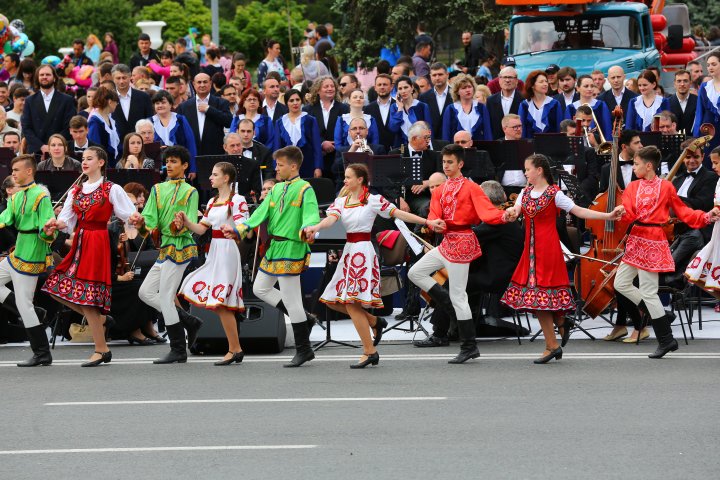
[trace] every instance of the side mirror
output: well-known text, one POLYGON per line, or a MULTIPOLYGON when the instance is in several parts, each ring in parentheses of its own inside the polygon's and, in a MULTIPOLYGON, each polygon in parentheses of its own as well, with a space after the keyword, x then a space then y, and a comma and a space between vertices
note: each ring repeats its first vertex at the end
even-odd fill
POLYGON ((667 45, 667 49, 672 50, 682 50, 683 46, 683 25, 668 25, 667 45))

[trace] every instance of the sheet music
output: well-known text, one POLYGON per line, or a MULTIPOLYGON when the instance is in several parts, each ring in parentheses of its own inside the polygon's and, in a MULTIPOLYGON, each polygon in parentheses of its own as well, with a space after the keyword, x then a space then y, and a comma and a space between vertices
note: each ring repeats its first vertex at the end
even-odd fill
POLYGON ((396 218, 394 221, 400 232, 406 240, 408 244, 413 251, 416 255, 420 255, 422 253, 423 249, 422 245, 414 238, 406 224, 401 220, 396 218))

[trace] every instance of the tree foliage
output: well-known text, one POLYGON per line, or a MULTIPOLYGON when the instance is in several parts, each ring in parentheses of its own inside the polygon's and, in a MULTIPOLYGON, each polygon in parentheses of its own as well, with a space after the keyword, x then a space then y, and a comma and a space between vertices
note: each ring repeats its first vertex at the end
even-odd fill
POLYGON ((691 25, 702 25, 707 33, 708 27, 715 25, 720 25, 720 2, 703 0, 677 0, 670 3, 683 3, 687 4, 691 19, 691 25))
POLYGON ((505 8, 495 6, 494 0, 448 0, 440 2, 429 2, 425 0, 398 0, 391 2, 384 0, 335 0, 333 8, 336 12, 345 14, 346 23, 342 27, 342 35, 339 39, 337 50, 350 62, 372 63, 378 59, 380 48, 396 44, 410 45, 415 35, 415 27, 418 21, 426 22, 428 32, 436 33, 450 26, 460 29, 468 29, 491 36, 501 31, 507 24, 511 11, 505 8))

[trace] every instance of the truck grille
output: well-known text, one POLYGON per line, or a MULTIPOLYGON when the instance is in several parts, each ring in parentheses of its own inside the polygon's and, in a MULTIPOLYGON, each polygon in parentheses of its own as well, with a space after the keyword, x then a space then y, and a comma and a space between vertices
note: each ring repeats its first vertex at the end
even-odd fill
POLYGON ((625 61, 627 69, 627 70, 631 71, 635 69, 635 64, 633 59, 626 59, 625 61))

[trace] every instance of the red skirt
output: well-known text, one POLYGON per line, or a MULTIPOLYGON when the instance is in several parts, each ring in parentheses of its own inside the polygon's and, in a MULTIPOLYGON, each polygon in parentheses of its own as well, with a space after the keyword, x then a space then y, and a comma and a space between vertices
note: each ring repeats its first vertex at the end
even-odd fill
POLYGON ((111 304, 111 291, 112 279, 110 249, 108 232, 106 228, 97 230, 87 229, 77 229, 70 252, 48 277, 41 290, 47 293, 77 305, 99 308, 103 314, 109 313, 111 304))

